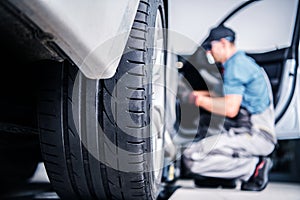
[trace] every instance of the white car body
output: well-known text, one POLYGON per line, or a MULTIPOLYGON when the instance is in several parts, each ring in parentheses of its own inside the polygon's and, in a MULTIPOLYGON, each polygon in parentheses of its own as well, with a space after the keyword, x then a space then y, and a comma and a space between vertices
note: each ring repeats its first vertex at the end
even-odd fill
POLYGON ((9 0, 18 8, 30 19, 36 24, 45 32, 52 35, 54 40, 57 44, 70 58, 88 78, 95 79, 103 79, 112 77, 115 73, 128 38, 133 22, 139 2, 138 0, 88 0, 84 1, 80 0, 19 0, 9 0))

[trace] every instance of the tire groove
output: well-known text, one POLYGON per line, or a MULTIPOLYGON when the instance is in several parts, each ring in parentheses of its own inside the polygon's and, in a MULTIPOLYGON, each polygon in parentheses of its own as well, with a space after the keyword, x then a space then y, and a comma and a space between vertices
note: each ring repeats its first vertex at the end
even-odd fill
POLYGON ((140 23, 145 25, 148 26, 148 23, 144 21, 140 20, 134 20, 134 22, 140 23))
POLYGON ((146 51, 148 50, 139 48, 128 46, 129 49, 137 51, 146 52, 148 52, 146 51))
POLYGON ((147 16, 149 16, 149 13, 146 12, 142 10, 137 10, 137 12, 144 14, 147 16))
POLYGON ((137 27, 132 27, 133 30, 141 31, 145 33, 148 33, 148 31, 137 27))
POLYGON ((129 63, 136 64, 140 64, 145 65, 146 63, 142 61, 138 61, 130 60, 128 58, 127 62, 129 63))
POLYGON ((130 35, 130 38, 138 40, 146 41, 146 38, 144 38, 136 36, 130 35))
POLYGON ((40 143, 43 145, 51 147, 57 147, 57 145, 48 143, 41 141, 40 143))

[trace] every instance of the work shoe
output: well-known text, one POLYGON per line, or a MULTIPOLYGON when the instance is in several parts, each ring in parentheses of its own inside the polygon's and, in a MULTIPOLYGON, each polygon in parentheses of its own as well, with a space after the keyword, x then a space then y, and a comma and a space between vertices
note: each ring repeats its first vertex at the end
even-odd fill
POLYGON ((242 182, 241 189, 241 190, 250 191, 261 191, 265 189, 268 183, 268 174, 272 166, 272 162, 270 158, 264 157, 263 157, 259 163, 257 165, 253 175, 251 177, 247 182, 242 182))
POLYGON ((236 188, 236 180, 234 179, 217 178, 213 177, 209 177, 198 175, 197 174, 194 178, 194 182, 196 187, 207 188, 216 188, 220 187, 229 189, 233 189, 236 188))
POLYGON ((156 200, 168 200, 177 189, 181 188, 181 186, 172 184, 167 184, 163 186, 162 186, 161 190, 156 200))

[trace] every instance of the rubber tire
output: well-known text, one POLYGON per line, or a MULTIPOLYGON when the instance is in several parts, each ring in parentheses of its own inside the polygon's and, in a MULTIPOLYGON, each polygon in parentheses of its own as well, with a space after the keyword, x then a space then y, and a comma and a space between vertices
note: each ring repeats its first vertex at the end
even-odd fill
POLYGON ((40 139, 43 158, 48 176, 54 189, 62 199, 154 199, 158 196, 161 177, 155 179, 151 159, 152 143, 150 135, 151 105, 152 86, 151 81, 152 75, 151 66, 153 50, 147 48, 153 42, 154 32, 148 32, 148 27, 154 27, 157 11, 161 12, 163 24, 165 24, 163 2, 154 0, 141 0, 126 48, 130 50, 123 55, 115 76, 110 79, 97 81, 87 79, 78 71, 77 67, 66 61, 61 63, 48 61, 42 64, 41 79, 40 84, 39 117, 40 139), (118 85, 118 96, 114 96, 116 85, 125 75, 132 77, 124 84, 118 85))

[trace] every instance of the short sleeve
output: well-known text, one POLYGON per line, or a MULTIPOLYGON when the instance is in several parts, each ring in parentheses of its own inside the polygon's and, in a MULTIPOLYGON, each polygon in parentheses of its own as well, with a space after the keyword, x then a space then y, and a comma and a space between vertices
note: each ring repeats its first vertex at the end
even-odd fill
POLYGON ((249 82, 251 73, 247 67, 242 65, 232 65, 225 70, 224 79, 224 95, 233 94, 243 95, 246 88, 246 84, 249 82))

